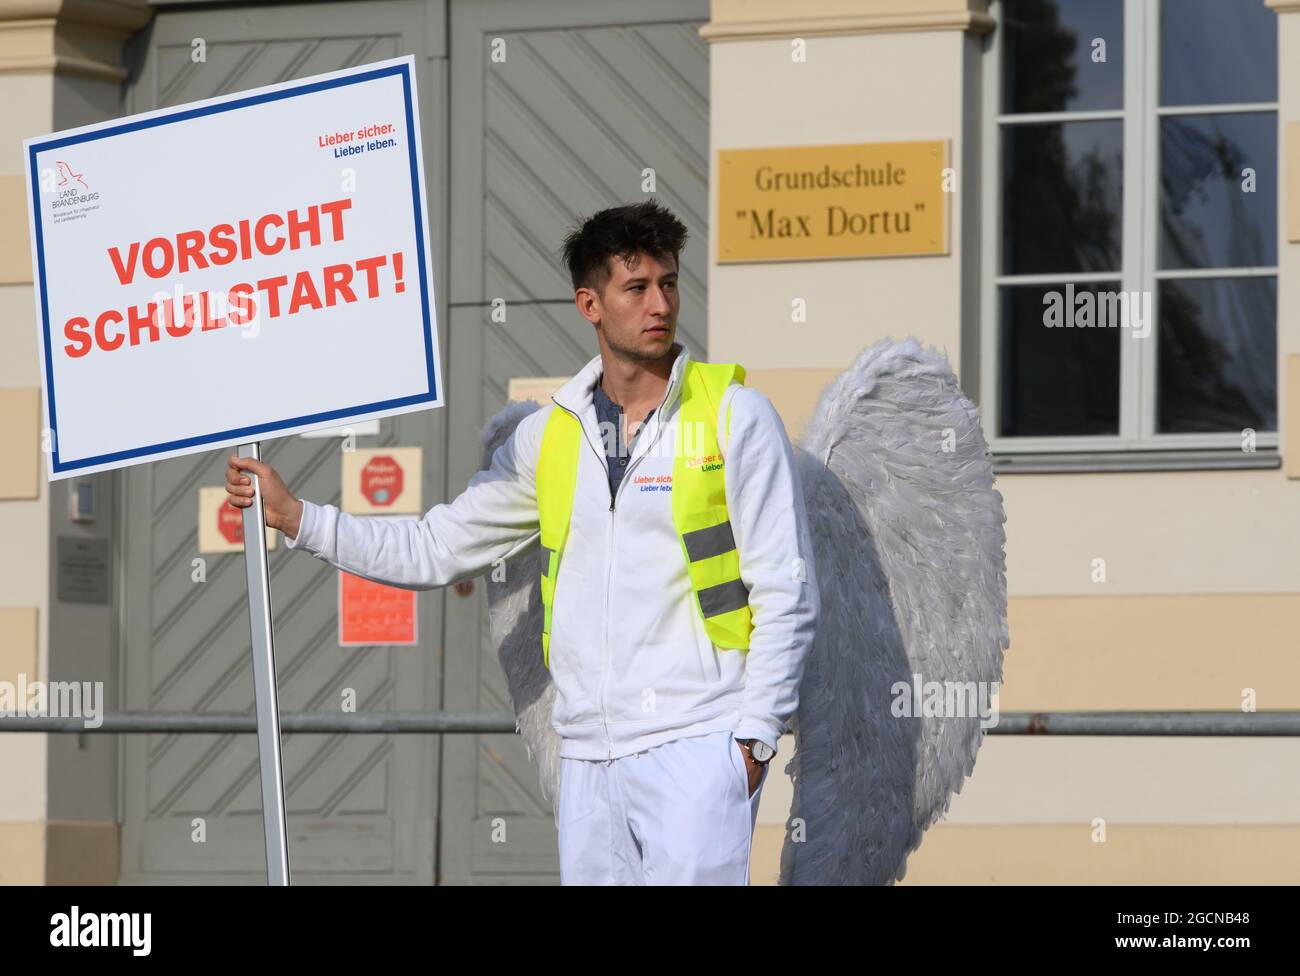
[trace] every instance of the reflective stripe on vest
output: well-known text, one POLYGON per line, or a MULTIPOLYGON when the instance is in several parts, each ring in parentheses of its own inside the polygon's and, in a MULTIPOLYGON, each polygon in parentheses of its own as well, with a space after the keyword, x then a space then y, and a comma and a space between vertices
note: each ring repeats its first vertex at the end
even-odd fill
MULTIPOLYGON (((672 481, 672 518, 681 542, 699 612, 710 640, 720 649, 748 649, 752 625, 747 590, 741 578, 739 559, 726 505, 725 472, 716 435, 721 397, 732 382, 744 383, 745 369, 737 364, 713 364, 688 361, 683 373, 672 481)), ((543 562, 541 588, 544 615, 542 641, 544 663, 549 669, 549 650, 555 586, 573 509, 582 430, 578 418, 557 404, 546 424, 537 471, 537 493, 543 562)))

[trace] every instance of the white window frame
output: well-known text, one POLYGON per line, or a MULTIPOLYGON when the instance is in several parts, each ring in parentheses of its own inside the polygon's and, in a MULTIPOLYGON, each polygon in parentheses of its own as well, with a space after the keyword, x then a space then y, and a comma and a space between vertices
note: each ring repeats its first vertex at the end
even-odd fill
MULTIPOLYGON (((1113 110, 1004 114, 1001 109, 1002 1, 993 0, 989 10, 997 25, 986 48, 982 70, 982 255, 980 323, 980 401, 984 427, 991 449, 996 455, 1189 450, 1243 454, 1241 432, 1156 434, 1156 381, 1160 281, 1172 279, 1278 276, 1278 266, 1157 271, 1160 120, 1167 116, 1278 111, 1278 102, 1161 107, 1159 103, 1159 53, 1161 0, 1124 0, 1123 106, 1113 110), (1118 281, 1123 292, 1150 292, 1153 319, 1148 337, 1136 340, 1128 329, 1120 329, 1119 429, 1116 435, 1000 436, 999 290, 1002 285, 1118 281), (1109 273, 1002 275, 1001 136, 1004 125, 1119 119, 1123 131, 1121 267, 1109 273)), ((1278 432, 1258 431, 1254 442, 1258 449, 1276 449, 1278 432)))

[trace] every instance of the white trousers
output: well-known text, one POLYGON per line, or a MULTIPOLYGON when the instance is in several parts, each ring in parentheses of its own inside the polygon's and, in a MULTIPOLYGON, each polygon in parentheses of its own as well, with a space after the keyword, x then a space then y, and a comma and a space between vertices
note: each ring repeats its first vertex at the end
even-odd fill
POLYGON ((667 884, 748 885, 753 832, 762 789, 769 771, 765 765, 755 793, 750 798, 745 758, 730 729, 667 742, 635 754, 612 760, 561 759, 558 816, 561 885, 667 884))

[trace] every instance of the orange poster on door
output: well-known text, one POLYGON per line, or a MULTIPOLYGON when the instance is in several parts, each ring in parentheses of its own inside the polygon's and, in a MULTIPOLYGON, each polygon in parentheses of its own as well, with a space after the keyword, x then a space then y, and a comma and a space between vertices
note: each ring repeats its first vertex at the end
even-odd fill
POLYGON ((417 592, 380 584, 340 571, 339 576, 339 646, 392 645, 414 645, 418 643, 417 592))

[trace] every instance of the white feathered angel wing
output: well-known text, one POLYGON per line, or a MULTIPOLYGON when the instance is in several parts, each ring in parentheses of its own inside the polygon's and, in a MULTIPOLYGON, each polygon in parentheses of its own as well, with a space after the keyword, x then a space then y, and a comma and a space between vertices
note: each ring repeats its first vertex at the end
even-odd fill
MULTIPOLYGON (((559 762, 560 739, 550 722, 555 695, 555 687, 543 662, 541 648, 543 617, 539 580, 542 567, 540 546, 533 545, 506 563, 504 579, 497 581, 491 573, 488 578, 489 626, 505 674, 520 733, 529 756, 536 765, 544 797, 558 808, 559 762)), ((483 450, 481 468, 489 468, 494 452, 513 432, 522 419, 539 408, 538 403, 530 400, 510 403, 487 424, 481 439, 483 450)))
MULTIPOLYGON (((1007 633, 1001 496, 993 489, 992 466, 974 408, 962 394, 944 357, 911 341, 873 345, 826 390, 795 453, 810 521, 821 606, 817 637, 801 683, 800 707, 792 722, 796 750, 786 768, 794 782, 794 798, 781 867, 782 884, 885 884, 902 877, 906 859, 970 772, 983 734, 978 718, 944 717, 896 718, 890 713, 897 682, 991 682, 999 681, 1007 633)), ((490 625, 528 753, 537 764, 543 794, 554 802, 558 794, 559 740, 549 723, 555 690, 541 659, 540 550, 534 546, 508 563, 505 581, 488 580, 490 625)), ((510 404, 487 425, 483 435, 483 468, 521 420, 540 406, 531 401, 510 404)))
POLYGON ((962 703, 976 706, 1001 678, 1003 649, 1008 646, 1002 498, 993 487, 992 463, 974 406, 962 393, 945 357, 912 341, 885 340, 864 351, 824 392, 796 450, 815 553, 821 608, 814 646, 808 659, 793 727, 797 746, 786 770, 794 782, 794 797, 781 863, 781 884, 881 884, 900 880, 924 830, 940 817, 972 768, 984 731, 973 708, 955 715, 916 715, 916 689, 924 707, 935 687, 976 692, 962 703))

